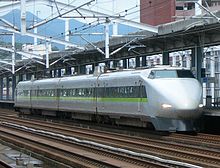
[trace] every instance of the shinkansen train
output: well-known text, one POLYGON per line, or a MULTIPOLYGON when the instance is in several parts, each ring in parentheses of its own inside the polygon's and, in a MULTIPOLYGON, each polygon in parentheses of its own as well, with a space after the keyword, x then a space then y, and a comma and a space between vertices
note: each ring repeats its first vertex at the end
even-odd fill
POLYGON ((200 84, 194 77, 191 71, 187 69, 165 66, 135 70, 123 70, 114 72, 66 77, 26 81, 19 82, 16 88, 15 106, 16 110, 29 112, 31 114, 50 115, 85 120, 92 120, 109 123, 141 127, 153 126, 157 131, 195 131, 195 127, 194 123, 201 115, 201 108, 202 88, 200 84))

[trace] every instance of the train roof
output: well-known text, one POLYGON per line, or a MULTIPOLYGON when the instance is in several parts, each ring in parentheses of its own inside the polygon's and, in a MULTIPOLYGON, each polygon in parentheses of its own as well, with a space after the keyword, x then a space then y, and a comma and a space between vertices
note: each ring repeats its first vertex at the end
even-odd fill
MULTIPOLYGON (((135 69, 123 69, 108 71, 104 73, 100 73, 98 76, 101 78, 102 77, 114 77, 131 76, 139 76, 144 74, 144 76, 148 75, 151 71, 152 70, 158 70, 177 69, 185 69, 187 68, 179 67, 173 67, 165 65, 158 65, 160 66, 148 67, 141 68, 135 69)), ((48 78, 35 80, 25 81, 18 82, 23 84, 21 85, 26 85, 26 86, 34 83, 37 84, 45 84, 56 83, 64 81, 71 81, 75 79, 79 80, 77 81, 95 80, 98 77, 93 74, 89 74, 91 75, 82 75, 66 76, 58 78, 48 78)))

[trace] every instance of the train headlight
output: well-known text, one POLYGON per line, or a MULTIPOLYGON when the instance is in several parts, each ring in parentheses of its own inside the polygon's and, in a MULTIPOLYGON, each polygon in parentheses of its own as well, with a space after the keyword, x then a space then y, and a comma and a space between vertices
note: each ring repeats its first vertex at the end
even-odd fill
POLYGON ((199 104, 199 108, 202 108, 203 106, 203 104, 199 104))
POLYGON ((162 104, 162 108, 166 109, 171 108, 172 108, 172 105, 168 104, 162 104))

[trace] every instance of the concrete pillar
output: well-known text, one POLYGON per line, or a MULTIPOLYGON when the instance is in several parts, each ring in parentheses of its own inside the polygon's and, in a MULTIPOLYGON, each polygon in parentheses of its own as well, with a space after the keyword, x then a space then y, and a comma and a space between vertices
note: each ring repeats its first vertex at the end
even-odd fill
POLYGON ((9 77, 6 77, 6 100, 10 99, 9 98, 9 87, 10 89, 9 85, 10 81, 9 82, 9 77))
POLYGON ((172 58, 172 66, 176 66, 176 55, 173 55, 172 58))
POLYGON ((51 70, 50 71, 50 78, 54 77, 54 73, 53 72, 55 71, 51 70))
POLYGON ((16 85, 16 76, 14 74, 12 77, 12 100, 14 100, 15 91, 16 85))
POLYGON ((189 51, 186 51, 186 67, 189 68, 191 67, 191 62, 190 57, 191 59, 189 51))
POLYGON ((117 60, 113 60, 113 68, 114 68, 118 67, 119 61, 117 60))
POLYGON ((159 60, 160 60, 159 64, 162 65, 163 61, 163 58, 160 54, 159 56, 159 60))
POLYGON ((92 64, 92 72, 94 72, 96 66, 98 66, 100 65, 96 62, 92 64))
POLYGON ((169 65, 169 52, 165 51, 164 51, 162 55, 163 59, 162 57, 162 64, 165 65, 169 65))
POLYGON ((92 72, 94 72, 96 65, 96 63, 93 63, 92 66, 92 72))
POLYGON ((130 68, 130 59, 128 57, 127 62, 127 68, 130 68))
POLYGON ((80 72, 78 73, 82 74, 86 74, 86 65, 80 65, 80 72))
POLYGON ((23 81, 23 74, 19 74, 18 78, 18 82, 23 81))
POLYGON ((127 69, 127 59, 123 59, 123 68, 126 69, 127 69))
POLYGON ((192 49, 192 55, 193 53, 192 58, 192 67, 194 64, 195 70, 195 75, 197 79, 201 82, 201 76, 202 60, 203 52, 203 48, 199 46, 194 46, 196 47, 192 49))
POLYGON ((179 63, 180 65, 178 66, 183 67, 183 57, 180 53, 179 58, 179 63))
POLYGON ((151 56, 147 57, 147 66, 151 67, 151 57, 149 57, 151 56))
POLYGON ((58 73, 57 76, 60 77, 61 77, 61 69, 58 69, 58 73))
POLYGON ((80 66, 78 65, 79 66, 75 66, 74 69, 74 74, 79 74, 80 72, 80 66))
POLYGON ((196 55, 195 57, 196 53, 196 52, 195 48, 192 49, 191 60, 191 64, 192 68, 195 68, 195 59, 196 55))
POLYGON ((58 77, 58 70, 56 68, 54 71, 54 77, 58 77))
POLYGON ((26 75, 26 80, 31 80, 32 74, 28 73, 26 75))
POLYGON ((71 75, 71 67, 66 67, 66 75, 71 75))
POLYGON ((2 101, 3 97, 3 87, 4 89, 3 82, 3 78, 0 78, 0 98, 2 101))
POLYGON ((146 56, 143 56, 142 59, 142 65, 143 67, 146 66, 146 56))
MULTIPOLYGON (((210 77, 215 77, 215 56, 213 48, 211 48, 211 53, 210 58, 211 56, 210 63, 210 77)), ((215 84, 214 83, 210 83, 211 90, 212 102, 214 102, 215 96, 215 84)))
POLYGON ((156 65, 157 65, 157 56, 154 56, 153 59, 153 64, 156 65))
POLYGON ((107 69, 111 68, 110 67, 110 61, 109 60, 105 61, 106 70, 107 69))
POLYGON ((140 57, 135 57, 135 59, 136 67, 140 67, 140 57))
MULTIPOLYGON (((206 100, 207 92, 206 94, 207 90, 206 91, 207 87, 207 83, 205 82, 204 81, 202 85, 203 87, 203 105, 206 105, 206 100)), ((206 58, 204 58, 203 61, 203 68, 207 69, 206 68, 206 58)))

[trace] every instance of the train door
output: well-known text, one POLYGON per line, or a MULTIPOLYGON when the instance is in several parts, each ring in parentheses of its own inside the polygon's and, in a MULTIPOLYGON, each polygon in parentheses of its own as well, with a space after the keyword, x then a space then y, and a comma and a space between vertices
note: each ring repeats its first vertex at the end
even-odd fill
POLYGON ((102 111, 103 111, 107 110, 105 109, 106 107, 105 108, 106 104, 105 106, 105 100, 104 102, 106 95, 106 84, 107 83, 103 82, 103 85, 101 89, 100 97, 101 99, 100 98, 100 103, 102 111))
POLYGON ((55 93, 57 106, 57 111, 59 111, 60 105, 60 88, 59 90, 58 85, 56 89, 55 88, 55 93))
POLYGON ((94 104, 95 108, 94 106, 95 112, 96 115, 98 111, 98 90, 97 92, 98 88, 98 83, 95 83, 94 85, 93 96, 94 104))
POLYGON ((102 112, 104 112, 105 108, 104 95, 105 97, 105 82, 99 81, 98 83, 97 81, 96 94, 96 111, 97 113, 102 112))
POLYGON ((139 82, 138 91, 138 112, 142 113, 143 111, 143 98, 144 100, 143 94, 144 96, 143 92, 144 88, 143 83, 143 81, 139 80, 138 84, 139 82))
POLYGON ((33 106, 33 96, 35 96, 35 92, 33 84, 33 81, 30 88, 30 108, 34 107, 33 106))
POLYGON ((57 111, 61 110, 60 109, 60 100, 61 93, 61 89, 60 85, 61 87, 60 81, 61 83, 61 78, 60 78, 57 83, 55 91, 56 100, 57 106, 57 111))

